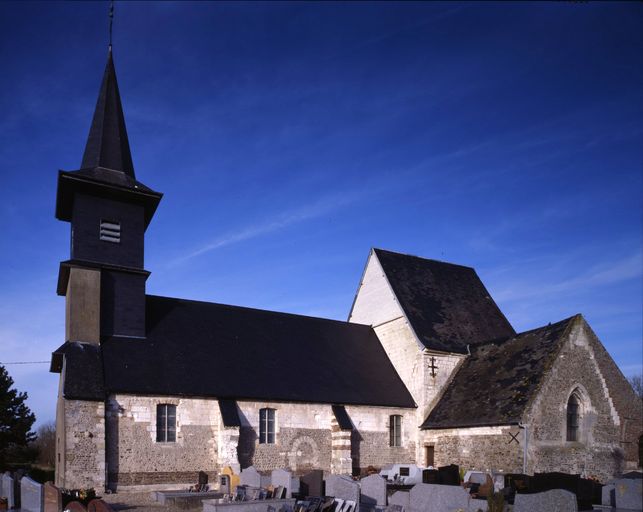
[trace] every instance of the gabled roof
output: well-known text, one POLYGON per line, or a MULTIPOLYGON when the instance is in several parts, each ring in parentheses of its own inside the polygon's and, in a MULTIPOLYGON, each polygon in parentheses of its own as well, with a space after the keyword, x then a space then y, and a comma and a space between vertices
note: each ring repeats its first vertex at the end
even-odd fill
MULTIPOLYGON (((199 396, 223 399, 243 399, 402 407, 416 407, 413 399, 392 365, 372 328, 368 326, 318 318, 225 305, 147 295, 146 300, 147 338, 143 339, 109 338, 101 344, 105 389, 106 393, 125 393, 176 396, 199 396)), ((68 372, 65 378, 75 382, 76 375, 68 372)))
POLYGON ((472 345, 490 340, 510 338, 515 335, 515 331, 493 300, 473 268, 377 249, 373 249, 392 289, 420 342, 428 349, 447 352, 467 353, 467 345, 472 345))
POLYGON ((98 345, 76 342, 66 342, 53 353, 49 371, 59 373, 63 370, 63 358, 65 362, 65 370, 63 394, 66 398, 71 399, 101 401, 106 397, 104 386, 101 355, 101 350, 98 345))
POLYGON ((422 429, 437 429, 482 426, 518 424, 522 419, 527 407, 535 396, 545 375, 554 362, 574 322, 581 317, 577 315, 560 322, 522 333, 508 340, 481 344, 471 348, 471 355, 465 359, 437 404, 432 410, 422 425, 422 429))

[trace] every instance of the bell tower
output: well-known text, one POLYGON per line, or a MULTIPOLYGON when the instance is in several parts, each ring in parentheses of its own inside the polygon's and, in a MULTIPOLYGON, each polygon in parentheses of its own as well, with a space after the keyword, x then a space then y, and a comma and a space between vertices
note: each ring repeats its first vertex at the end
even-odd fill
POLYGON ((163 195, 136 180, 116 76, 112 53, 110 46, 103 78, 80 169, 73 171, 59 171, 56 204, 56 218, 71 223, 70 259, 60 263, 57 293, 66 297, 66 340, 98 344, 107 337, 145 338, 145 285, 149 272, 144 269, 144 239, 145 231, 163 195))

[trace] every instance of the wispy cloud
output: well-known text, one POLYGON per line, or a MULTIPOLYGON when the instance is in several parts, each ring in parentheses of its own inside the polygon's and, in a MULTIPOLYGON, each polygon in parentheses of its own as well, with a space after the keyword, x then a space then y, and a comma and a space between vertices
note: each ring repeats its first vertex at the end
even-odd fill
POLYGON ((500 290, 495 294, 495 298, 500 301, 508 301, 548 296, 553 297, 562 294, 600 286, 605 286, 641 277, 643 273, 642 264, 642 255, 640 251, 613 264, 602 263, 596 266, 589 271, 578 276, 555 283, 516 283, 510 287, 500 290))
POLYGON ((321 198, 313 203, 304 205, 298 208, 282 212, 265 221, 244 227, 224 234, 211 240, 200 247, 171 261, 169 266, 175 266, 191 259, 221 248, 279 231, 288 227, 310 220, 322 217, 351 203, 361 198, 361 194, 336 194, 321 198))

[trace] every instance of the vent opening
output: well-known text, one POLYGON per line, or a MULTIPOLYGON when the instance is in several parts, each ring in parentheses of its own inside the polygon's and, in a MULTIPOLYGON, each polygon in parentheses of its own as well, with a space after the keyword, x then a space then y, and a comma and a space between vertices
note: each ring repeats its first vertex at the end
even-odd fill
POLYGON ((101 219, 100 224, 100 240, 115 243, 120 243, 120 222, 108 220, 101 219))

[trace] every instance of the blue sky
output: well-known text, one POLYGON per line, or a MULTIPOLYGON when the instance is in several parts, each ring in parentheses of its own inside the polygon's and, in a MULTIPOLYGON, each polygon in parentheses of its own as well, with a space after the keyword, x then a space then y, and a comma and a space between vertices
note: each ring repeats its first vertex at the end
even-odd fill
MULTIPOLYGON (((473 266, 516 330, 523 331, 582 312, 626 375, 642 372, 642 275, 643 9, 642 3, 204 3, 116 3, 114 54, 137 178, 165 195, 146 235, 146 268, 152 271, 147 293, 227 303, 342 319, 346 318, 371 246, 473 266)), ((106 58, 107 2, 0 3, 0 161, 3 232, 0 259, 0 361, 41 361, 64 341, 64 299, 54 294, 59 262, 69 257, 69 224, 54 220, 57 169, 78 169, 106 58)), ((20 390, 26 390, 39 423, 53 419, 57 379, 44 364, 6 366, 20 390)))

